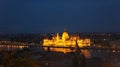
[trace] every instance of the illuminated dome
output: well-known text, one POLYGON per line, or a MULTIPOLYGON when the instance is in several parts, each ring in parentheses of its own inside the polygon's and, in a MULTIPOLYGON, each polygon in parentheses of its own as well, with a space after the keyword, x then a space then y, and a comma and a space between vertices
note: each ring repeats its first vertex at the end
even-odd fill
POLYGON ((69 35, 65 29, 62 35, 62 40, 64 40, 64 41, 69 38, 69 35))

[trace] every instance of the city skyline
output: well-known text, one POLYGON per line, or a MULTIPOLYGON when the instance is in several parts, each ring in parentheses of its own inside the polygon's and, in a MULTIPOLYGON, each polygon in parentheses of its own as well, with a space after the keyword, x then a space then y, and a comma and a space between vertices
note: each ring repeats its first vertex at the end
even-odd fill
POLYGON ((47 1, 41 0, 22 0, 18 1, 14 0, 11 1, 7 0, 1 0, 0 3, 0 33, 42 33, 47 32, 45 33, 58 32, 62 32, 65 27, 69 32, 120 32, 120 11, 120 7, 119 0, 102 0, 98 1, 92 0, 81 1, 77 0, 62 1, 58 1, 50 0, 52 1, 46 0, 47 1))

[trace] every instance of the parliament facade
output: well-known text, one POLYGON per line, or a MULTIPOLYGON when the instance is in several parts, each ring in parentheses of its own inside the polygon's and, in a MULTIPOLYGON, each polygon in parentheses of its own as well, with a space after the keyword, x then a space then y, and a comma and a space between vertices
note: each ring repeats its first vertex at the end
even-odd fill
MULTIPOLYGON (((64 32, 63 32, 61 37, 58 32, 54 37, 53 35, 52 39, 47 39, 46 37, 43 41, 43 46, 51 46, 64 47, 75 47, 76 43, 76 41, 79 47, 83 47, 90 46, 90 38, 81 39, 80 37, 76 35, 72 36, 68 36, 70 35, 68 33, 65 29, 64 32)), ((68 51, 68 52, 71 50, 67 50, 63 49, 65 50, 57 49, 53 49, 56 51, 64 52, 68 51)))

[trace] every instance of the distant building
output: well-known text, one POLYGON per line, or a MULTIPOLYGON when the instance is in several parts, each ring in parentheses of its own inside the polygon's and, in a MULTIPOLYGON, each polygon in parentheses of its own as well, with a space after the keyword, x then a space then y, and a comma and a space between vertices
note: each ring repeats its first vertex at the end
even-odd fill
MULTIPOLYGON (((58 32, 57 35, 53 36, 52 39, 47 39, 46 37, 43 41, 43 46, 56 46, 60 47, 58 46, 67 47, 75 47, 76 43, 76 39, 77 41, 77 42, 79 46, 79 47, 83 47, 90 46, 90 39, 89 38, 83 39, 82 39, 78 36, 74 35, 76 36, 69 36, 68 32, 65 30, 63 31, 65 32, 63 32, 61 37, 58 32)), ((58 49, 53 49, 56 51, 64 52, 68 52, 71 50, 67 50, 63 49, 65 50, 61 49, 63 50, 56 48, 58 49)))
POLYGON ((114 48, 120 48, 120 38, 119 40, 115 40, 110 42, 110 45, 114 48))

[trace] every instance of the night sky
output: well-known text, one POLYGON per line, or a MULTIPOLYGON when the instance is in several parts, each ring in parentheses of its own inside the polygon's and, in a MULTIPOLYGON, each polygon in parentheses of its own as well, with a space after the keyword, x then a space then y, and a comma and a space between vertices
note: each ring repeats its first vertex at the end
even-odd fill
POLYGON ((0 33, 32 33, 57 32, 62 32, 65 27, 69 32, 120 32, 120 0, 0 0, 0 33))

